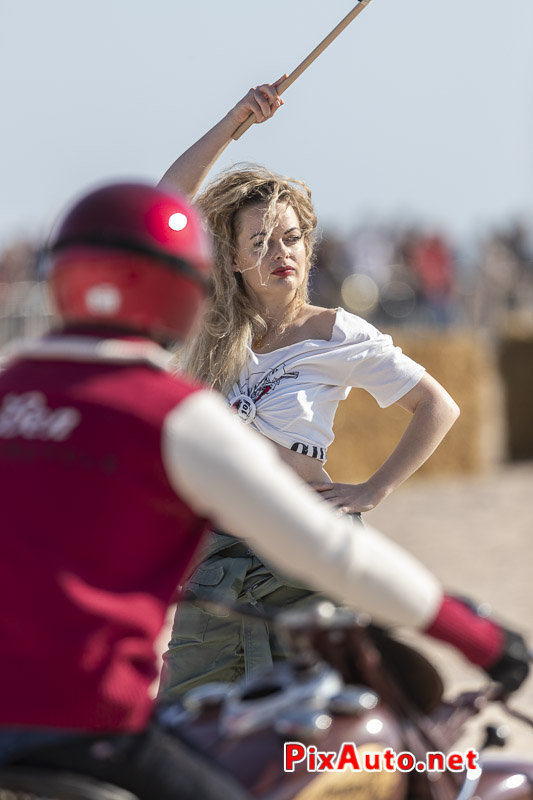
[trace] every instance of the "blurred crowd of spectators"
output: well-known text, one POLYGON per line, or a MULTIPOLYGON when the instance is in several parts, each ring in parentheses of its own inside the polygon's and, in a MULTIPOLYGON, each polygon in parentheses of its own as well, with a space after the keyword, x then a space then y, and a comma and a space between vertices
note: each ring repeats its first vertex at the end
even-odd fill
MULTIPOLYGON (((317 247, 317 257, 312 279, 312 301, 328 307, 343 306, 383 328, 400 325, 414 327, 472 326, 497 333, 511 319, 533 319, 533 228, 517 222, 486 233, 474 243, 459 245, 441 232, 421 227, 398 227, 382 224, 364 224, 343 235, 323 231, 317 247)), ((40 279, 37 248, 32 242, 23 240, 12 243, 0 253, 0 346, 13 337, 39 334, 48 327, 50 315, 40 279)))
POLYGON ((378 224, 357 227, 350 234, 341 236, 325 233, 318 245, 316 266, 313 278, 313 302, 327 306, 342 306, 382 327, 397 325, 443 327, 454 325, 473 326, 496 331, 511 318, 533 318, 533 230, 517 222, 488 233, 474 243, 458 245, 441 232, 420 227, 400 228, 378 224))

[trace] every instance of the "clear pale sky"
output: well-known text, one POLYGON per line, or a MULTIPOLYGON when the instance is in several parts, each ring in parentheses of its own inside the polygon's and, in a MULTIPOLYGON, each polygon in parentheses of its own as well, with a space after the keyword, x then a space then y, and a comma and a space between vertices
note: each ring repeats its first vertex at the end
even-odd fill
MULTIPOLYGON (((221 167, 240 161, 260 161, 276 171, 304 179, 311 185, 321 224, 347 230, 357 219, 417 219, 441 225, 458 234, 472 233, 487 224, 502 224, 516 213, 533 222, 533 0, 462 0, 453 4, 429 0, 375 0, 285 94, 286 104, 272 122, 252 128, 238 143, 232 143, 219 163, 221 167)), ((100 181, 137 178, 157 181, 172 160, 216 121, 249 87, 291 71, 350 10, 354 0, 267 0, 190 0, 0 0, 0 90, 1 94, 0 205, 0 245, 21 233, 43 234, 67 199, 100 181)))

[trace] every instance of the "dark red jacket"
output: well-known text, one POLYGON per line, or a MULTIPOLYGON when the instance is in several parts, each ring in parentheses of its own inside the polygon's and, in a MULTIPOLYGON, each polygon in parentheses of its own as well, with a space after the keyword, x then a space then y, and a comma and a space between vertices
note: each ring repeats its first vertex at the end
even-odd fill
MULTIPOLYGON (((143 359, 53 357, 50 353, 44 357, 26 357, 13 361, 0 376, 0 726, 37 726, 99 730, 135 730, 144 726, 152 708, 147 689, 155 677, 154 641, 163 625, 166 609, 206 525, 177 495, 168 482, 161 459, 161 425, 167 413, 197 388, 143 359)), ((58 334, 49 341, 59 347, 70 340, 58 334)), ((154 348, 151 343, 137 340, 140 350, 154 348)))

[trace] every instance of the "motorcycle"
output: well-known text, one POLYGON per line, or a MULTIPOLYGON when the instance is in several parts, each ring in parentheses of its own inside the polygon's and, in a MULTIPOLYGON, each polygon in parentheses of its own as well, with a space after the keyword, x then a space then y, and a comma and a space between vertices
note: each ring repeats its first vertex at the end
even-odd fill
MULTIPOLYGON (((498 729, 489 727, 480 753, 471 749, 465 754, 452 750, 467 721, 493 702, 505 703, 500 684, 493 683, 478 691, 462 693, 451 701, 443 701, 443 680, 425 656, 372 624, 367 616, 323 602, 307 609, 283 611, 271 615, 258 610, 226 609, 271 623, 290 657, 254 679, 233 684, 207 684, 187 693, 180 704, 159 709, 159 721, 167 730, 177 732, 229 772, 259 800, 502 800, 533 800, 533 763, 511 758, 483 759, 485 749, 506 744, 498 729)), ((0 771, 0 800, 137 800, 128 791, 77 776, 13 769, 0 771)), ((532 719, 506 706, 508 713, 533 726, 532 719)))
MULTIPOLYGON (((372 624, 367 616, 323 602, 309 609, 278 612, 270 621, 291 658, 252 680, 231 684, 207 684, 185 694, 181 708, 170 707, 160 712, 163 722, 206 752, 247 787, 253 796, 265 800, 354 800, 361 798, 407 800, 533 800, 533 763, 514 759, 486 760, 472 749, 465 755, 452 750, 467 721, 493 702, 505 702, 500 685, 494 683, 479 691, 462 693, 452 701, 444 702, 442 679, 426 657, 372 624)), ((482 750, 506 744, 498 729, 488 726, 482 750)), ((533 726, 533 720, 507 707, 508 712, 533 726)), ((245 615, 258 616, 257 610, 245 615)))

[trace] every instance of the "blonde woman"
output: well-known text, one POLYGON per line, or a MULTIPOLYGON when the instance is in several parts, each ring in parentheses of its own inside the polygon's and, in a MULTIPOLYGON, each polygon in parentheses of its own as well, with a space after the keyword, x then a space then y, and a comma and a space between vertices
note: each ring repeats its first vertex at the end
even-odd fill
MULTIPOLYGON (((253 111, 259 124, 272 117, 283 102, 271 83, 251 90, 228 114, 171 166, 161 181, 195 199, 213 233, 215 245, 215 283, 213 297, 198 335, 182 358, 184 371, 203 380, 226 396, 239 418, 273 442, 281 456, 299 476, 344 514, 352 514, 357 525, 360 513, 372 509, 415 472, 435 450, 460 413, 447 391, 395 346, 389 337, 345 310, 317 307, 308 302, 307 283, 312 263, 316 218, 306 184, 279 176, 262 167, 241 166, 222 173, 197 196, 201 183, 231 140, 233 131, 253 111), (369 390, 382 408, 396 403, 412 415, 401 440, 381 467, 363 483, 354 485, 332 482, 324 467, 328 445, 333 441, 333 421, 338 402, 346 397, 352 386, 369 390)), ((251 625, 206 612, 192 603, 179 609, 163 671, 161 697, 168 700, 203 682, 235 679, 267 667, 281 655, 266 626, 251 625)), ((189 594, 274 606, 308 602, 314 593, 272 572, 243 543, 224 532, 211 533, 202 561, 187 586, 189 594)))

